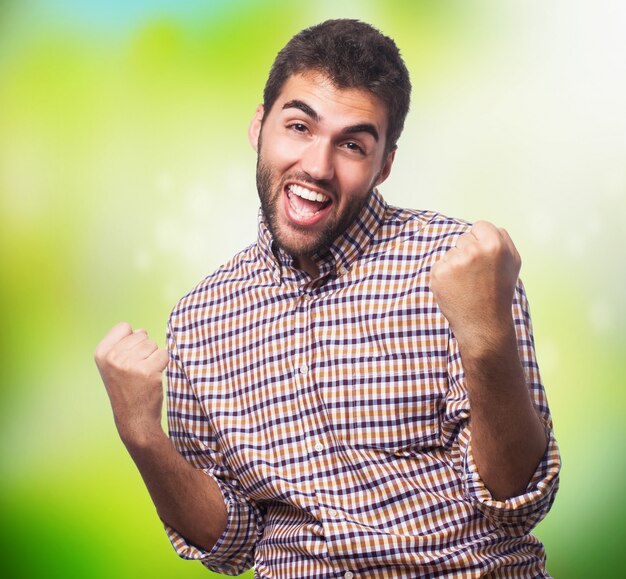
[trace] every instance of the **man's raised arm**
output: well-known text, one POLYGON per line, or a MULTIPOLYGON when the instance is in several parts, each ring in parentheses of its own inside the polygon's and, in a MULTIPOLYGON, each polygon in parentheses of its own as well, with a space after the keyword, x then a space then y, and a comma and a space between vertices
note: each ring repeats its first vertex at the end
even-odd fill
POLYGON ((520 360, 512 312, 512 303, 521 263, 519 255, 507 232, 486 222, 477 222, 470 231, 460 236, 455 244, 431 270, 431 289, 457 340, 464 370, 470 406, 471 449, 480 477, 496 500, 504 500, 524 492, 547 448, 547 436, 541 420, 534 407, 520 360))
POLYGON ((162 428, 161 421, 163 401, 162 373, 168 362, 168 353, 149 338, 145 330, 133 330, 128 323, 120 323, 113 327, 98 345, 95 354, 95 359, 110 400, 118 433, 141 474, 160 518, 198 548, 210 551, 227 526, 227 513, 222 494, 216 482, 200 470, 195 468, 180 455, 162 428))

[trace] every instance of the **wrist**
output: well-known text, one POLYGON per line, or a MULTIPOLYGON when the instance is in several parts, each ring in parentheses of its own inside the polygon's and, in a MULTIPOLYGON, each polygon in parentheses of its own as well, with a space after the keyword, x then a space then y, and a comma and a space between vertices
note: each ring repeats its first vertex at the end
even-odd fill
POLYGON ((117 429, 120 437, 127 450, 132 454, 150 449, 163 442, 163 440, 169 440, 160 423, 161 422, 149 423, 134 423, 130 424, 126 423, 122 424, 116 422, 117 429))
POLYGON ((528 396, 525 384, 525 378, 518 351, 517 338, 513 324, 508 328, 502 327, 484 335, 475 337, 459 343, 459 350, 463 367, 471 406, 482 404, 492 405, 495 399, 503 396, 507 402, 516 404, 528 396), (514 388, 513 384, 524 385, 522 389, 514 388))
POLYGON ((485 325, 472 331, 463 332, 455 335, 464 365, 475 363, 483 364, 491 360, 496 361, 513 355, 518 356, 517 337, 512 317, 497 324, 485 325))

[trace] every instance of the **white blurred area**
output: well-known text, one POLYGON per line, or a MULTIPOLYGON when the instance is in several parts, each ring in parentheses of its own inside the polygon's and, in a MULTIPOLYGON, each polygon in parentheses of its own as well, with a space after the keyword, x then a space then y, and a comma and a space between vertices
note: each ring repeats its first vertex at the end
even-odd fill
POLYGON ((417 93, 392 178, 386 188, 399 204, 433 207, 448 212, 462 212, 471 219, 486 217, 511 219, 535 244, 563 252, 564 257, 579 257, 590 247, 576 239, 580 237, 594 239, 603 235, 605 221, 626 194, 626 3, 616 0, 531 1, 501 2, 499 8, 490 12, 490 33, 497 29, 497 37, 488 39, 482 51, 470 51, 473 61, 459 64, 436 93, 422 100, 417 93))

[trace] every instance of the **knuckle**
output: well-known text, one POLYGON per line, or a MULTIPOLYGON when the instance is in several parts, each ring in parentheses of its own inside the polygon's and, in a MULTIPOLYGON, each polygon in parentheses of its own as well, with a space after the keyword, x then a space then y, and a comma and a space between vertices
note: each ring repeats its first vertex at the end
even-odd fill
POLYGON ((500 248, 498 244, 493 242, 490 242, 485 244, 484 248, 484 252, 490 256, 497 256, 500 252, 500 248))
POLYGON ((504 246, 501 240, 498 236, 489 236, 484 239, 482 246, 484 251, 489 254, 493 255, 497 254, 501 252, 504 246))
POLYGON ((106 357, 110 349, 107 345, 104 339, 98 343, 94 351, 94 357, 98 362, 98 360, 103 361, 106 357))
POLYGON ((125 374, 132 374, 136 372, 135 366, 131 360, 127 358, 123 359, 119 359, 115 365, 116 368, 125 374))
POLYGON ((472 228, 474 231, 479 233, 488 230, 490 223, 484 220, 478 220, 473 224, 472 228))
POLYGON ((104 361, 111 366, 116 366, 120 365, 123 359, 119 352, 115 349, 110 349, 104 357, 104 361))
POLYGON ((443 262, 440 261, 433 265, 430 271, 430 277, 431 281, 436 281, 440 278, 441 272, 443 266, 443 262))

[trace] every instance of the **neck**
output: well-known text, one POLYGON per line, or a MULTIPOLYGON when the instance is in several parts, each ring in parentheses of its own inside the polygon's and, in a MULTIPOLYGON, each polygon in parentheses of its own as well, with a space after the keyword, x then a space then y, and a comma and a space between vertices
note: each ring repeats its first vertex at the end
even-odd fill
POLYGON ((313 279, 317 278, 319 274, 319 271, 317 266, 310 256, 296 256, 295 259, 295 264, 297 268, 307 273, 313 279))

